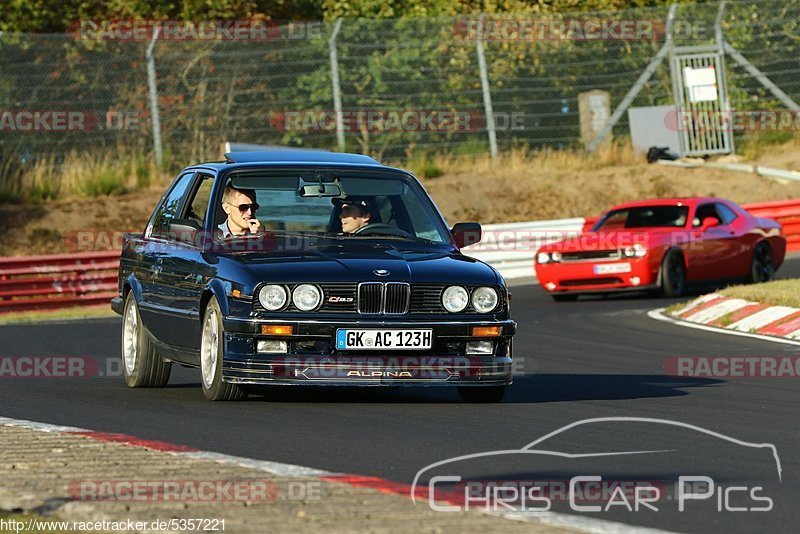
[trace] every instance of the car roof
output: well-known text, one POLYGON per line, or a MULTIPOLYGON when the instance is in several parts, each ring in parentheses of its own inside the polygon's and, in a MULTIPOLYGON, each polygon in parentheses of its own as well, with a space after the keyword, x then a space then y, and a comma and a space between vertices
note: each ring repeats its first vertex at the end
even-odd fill
POLYGON ((377 160, 365 155, 349 153, 339 153, 319 150, 276 148, 272 149, 253 151, 229 152, 224 155, 228 163, 254 163, 258 162, 271 163, 275 162, 290 163, 304 163, 308 162, 315 163, 344 163, 364 165, 381 165, 377 160))
POLYGON ((277 147, 250 151, 225 152, 226 161, 209 162, 193 165, 187 168, 199 169, 204 168, 218 171, 252 167, 285 165, 298 166, 316 166, 323 165, 337 167, 355 166, 391 170, 400 170, 382 164, 373 158, 365 155, 349 153, 342 153, 319 150, 277 147))
POLYGON ((612 207, 607 211, 630 208, 652 206, 693 206, 709 202, 728 202, 724 199, 716 197, 673 197, 671 198, 663 198, 635 201, 619 204, 612 207))

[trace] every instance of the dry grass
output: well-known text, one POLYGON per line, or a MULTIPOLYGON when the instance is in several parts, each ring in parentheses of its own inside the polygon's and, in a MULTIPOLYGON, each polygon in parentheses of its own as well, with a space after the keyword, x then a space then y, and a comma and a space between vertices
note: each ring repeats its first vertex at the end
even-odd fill
POLYGON ((108 318, 117 317, 117 314, 110 308, 110 304, 106 304, 97 306, 77 307, 55 310, 51 310, 16 312, 12 312, 0 314, 0 325, 21 324, 39 324, 44 322, 48 322, 70 320, 79 320, 101 318, 108 318))
MULTIPOLYGON (((767 178, 737 172, 708 169, 686 169, 647 164, 642 155, 634 154, 628 143, 615 143, 594 154, 553 150, 510 150, 494 161, 487 156, 449 156, 412 160, 407 166, 419 175, 449 223, 468 221, 490 223, 598 216, 613 205, 625 201, 663 197, 700 195, 719 196, 741 203, 800 198, 800 183, 782 184, 767 178)), ((69 252, 69 236, 80 231, 122 232, 141 229, 172 176, 168 173, 157 173, 149 158, 100 157, 93 160, 72 155, 62 164, 60 173, 54 173, 52 163, 35 166, 26 187, 30 197, 15 204, 3 203, 3 187, 0 183, 0 255, 22 255, 69 252)), ((800 136, 778 145, 756 139, 739 147, 752 155, 756 163, 800 171, 800 136)))
POLYGON ((786 306, 800 308, 800 280, 796 279, 788 279, 786 280, 778 280, 763 284, 731 286, 719 291, 727 297, 738 298, 760 303, 779 306, 786 306))
POLYGON ((4 179, 0 186, 4 196, 34 201, 57 199, 72 196, 93 197, 115 195, 146 188, 153 183, 162 182, 165 174, 158 171, 154 161, 146 156, 129 156, 112 153, 90 156, 72 151, 62 162, 48 156, 38 160, 23 169, 3 169, 4 179))
MULTIPOLYGON (((486 156, 471 158, 443 158, 435 160, 445 173, 436 179, 424 178, 423 182, 449 221, 475 220, 482 223, 493 223, 600 215, 612 205, 625 201, 678 196, 719 196, 741 203, 800 198, 800 183, 781 184, 767 178, 741 173, 710 169, 682 169, 648 164, 625 145, 614 144, 598 154, 548 150, 537 152, 515 150, 503 155, 495 161, 486 156)), ((800 169, 800 143, 793 141, 773 148, 771 152, 764 149, 757 162, 764 164, 800 169)))

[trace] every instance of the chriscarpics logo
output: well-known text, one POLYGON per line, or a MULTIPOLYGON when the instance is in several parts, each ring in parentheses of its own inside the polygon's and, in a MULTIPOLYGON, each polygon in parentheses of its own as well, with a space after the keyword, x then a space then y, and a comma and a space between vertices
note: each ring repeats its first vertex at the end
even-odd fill
POLYGON ((691 424, 661 419, 630 417, 606 417, 578 421, 557 429, 517 449, 503 449, 466 454, 432 463, 417 471, 410 491, 413 501, 440 512, 460 512, 470 510, 501 514, 525 514, 563 510, 570 513, 637 513, 650 514, 671 511, 758 513, 771 511, 775 507, 774 495, 782 483, 782 469, 777 449, 772 443, 753 443, 691 424), (720 459, 738 458, 733 467, 720 459))

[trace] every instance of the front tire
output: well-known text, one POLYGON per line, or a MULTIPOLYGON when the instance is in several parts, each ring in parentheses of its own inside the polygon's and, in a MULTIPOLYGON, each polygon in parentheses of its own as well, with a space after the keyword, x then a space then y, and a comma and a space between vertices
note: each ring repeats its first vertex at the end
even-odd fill
POLYGON ((222 378, 222 363, 224 351, 224 329, 222 321, 222 314, 216 298, 212 297, 206 308, 202 324, 201 345, 201 364, 202 386, 204 395, 208 400, 217 401, 235 401, 247 399, 248 392, 235 384, 225 382, 222 378))
POLYGON ((143 387, 163 387, 168 383, 171 370, 171 362, 162 360, 159 356, 153 343, 141 320, 136 300, 132 291, 128 291, 124 306, 122 325, 122 352, 124 377, 127 385, 132 388, 143 387))
POLYGON ((747 281, 750 283, 761 283, 770 281, 774 276, 775 271, 772 256, 772 252, 770 247, 766 242, 761 242, 755 248, 751 262, 751 266, 747 281))
POLYGON ((684 290, 686 272, 682 254, 677 251, 672 250, 667 252, 662 261, 660 280, 661 292, 666 297, 677 297, 681 296, 684 290))
POLYGON ((473 403, 496 403, 502 400, 507 390, 507 386, 477 386, 473 387, 469 386, 462 386, 458 388, 459 394, 463 401, 473 403))

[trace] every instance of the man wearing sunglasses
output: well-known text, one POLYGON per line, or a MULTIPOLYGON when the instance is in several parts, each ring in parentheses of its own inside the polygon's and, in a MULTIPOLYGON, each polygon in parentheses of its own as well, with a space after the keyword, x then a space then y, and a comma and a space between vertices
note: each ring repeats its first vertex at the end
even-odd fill
POLYGON ((255 191, 248 189, 237 189, 231 186, 225 186, 222 205, 228 219, 218 226, 223 238, 242 236, 249 234, 257 234, 266 232, 264 228, 256 217, 256 213, 259 207, 255 200, 256 196, 255 191))

